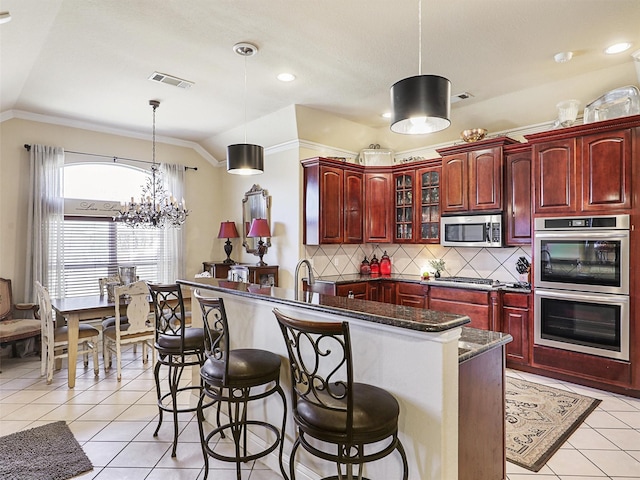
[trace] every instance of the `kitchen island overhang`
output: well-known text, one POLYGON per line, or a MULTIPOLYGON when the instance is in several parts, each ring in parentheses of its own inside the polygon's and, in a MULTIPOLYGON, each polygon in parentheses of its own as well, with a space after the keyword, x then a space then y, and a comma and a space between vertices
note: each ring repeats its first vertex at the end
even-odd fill
MULTIPOLYGON (((292 316, 319 321, 349 321, 353 346, 354 377, 358 382, 370 383, 387 390, 397 398, 400 404, 399 436, 407 452, 411 479, 456 479, 458 474, 458 365, 460 360, 459 341, 468 317, 453 314, 346 298, 313 294, 309 302, 297 300, 295 292, 281 288, 260 286, 207 278, 197 278, 193 280, 178 280, 180 284, 201 290, 201 294, 222 297, 228 314, 233 348, 246 347, 267 349, 276 353, 283 359, 282 382, 291 406, 287 352, 273 312, 274 307, 292 316)), ((334 473, 326 465, 306 455, 298 455, 296 469, 301 478, 311 479, 334 473)), ((373 478, 397 478, 401 469, 399 456, 392 455, 366 467, 373 478)), ((497 334, 483 345, 472 343, 482 350, 496 348, 508 342, 510 337, 497 334)), ((285 465, 295 436, 293 421, 289 419, 285 439, 285 465)), ((257 414, 277 418, 281 413, 281 407, 272 401, 257 414)), ((199 308, 194 305, 192 315, 194 326, 202 325, 199 308)), ((267 465, 278 471, 277 457, 266 458, 267 465)), ((256 448, 265 441, 253 435, 256 448)), ((464 348, 467 359, 474 353, 472 348, 464 348)), ((199 381, 199 372, 194 368, 193 381, 199 381)))

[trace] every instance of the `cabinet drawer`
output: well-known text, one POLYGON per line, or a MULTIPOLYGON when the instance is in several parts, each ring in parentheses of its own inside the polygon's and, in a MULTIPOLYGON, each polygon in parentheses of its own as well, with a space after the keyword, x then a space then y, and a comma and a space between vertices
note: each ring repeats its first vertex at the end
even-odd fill
POLYGON ((490 292, 486 291, 471 290, 443 287, 432 287, 430 289, 430 299, 435 300, 439 299, 453 301, 482 305, 487 306, 489 303, 490 292))
POLYGON ((530 309, 530 295, 525 293, 519 293, 505 292, 503 295, 503 305, 506 307, 514 307, 526 309, 530 309))

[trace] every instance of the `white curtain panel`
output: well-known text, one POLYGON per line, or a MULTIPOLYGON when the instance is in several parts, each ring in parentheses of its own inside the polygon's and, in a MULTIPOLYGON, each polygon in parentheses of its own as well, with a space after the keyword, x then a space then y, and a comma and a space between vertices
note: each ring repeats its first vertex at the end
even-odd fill
MULTIPOLYGON (((184 233, 185 225, 180 228, 165 228, 165 246, 169 252, 173 252, 173 261, 165 261, 159 262, 158 267, 159 276, 165 283, 175 283, 176 279, 185 278, 186 264, 184 250, 184 233)), ((184 196, 184 184, 185 168, 183 165, 169 164, 160 164, 160 170, 164 179, 166 191, 170 193, 179 202, 183 202, 184 196)), ((171 254, 166 256, 171 259, 171 254)))
POLYGON ((64 292, 63 260, 64 246, 64 176, 64 149, 57 147, 33 144, 30 151, 30 173, 27 240, 27 269, 25 277, 25 298, 36 301, 34 281, 39 281, 48 288, 52 295, 57 296, 64 292))

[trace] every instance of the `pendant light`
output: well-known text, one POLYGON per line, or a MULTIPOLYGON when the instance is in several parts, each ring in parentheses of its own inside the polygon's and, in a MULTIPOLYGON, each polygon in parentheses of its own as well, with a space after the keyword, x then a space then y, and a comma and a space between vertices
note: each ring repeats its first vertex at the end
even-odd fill
POLYGON ((450 124, 450 107, 451 85, 449 79, 436 75, 422 75, 422 0, 419 0, 418 11, 419 39, 419 62, 418 75, 406 78, 395 83, 391 88, 391 130, 396 133, 405 134, 423 134, 436 132, 447 128, 450 124))
POLYGON ((246 58, 255 55, 258 51, 258 47, 249 43, 242 42, 234 45, 233 50, 237 54, 245 58, 244 72, 244 139, 245 143, 229 145, 227 148, 227 169, 228 173, 243 175, 253 175, 263 173, 264 167, 264 151, 262 146, 253 144, 246 144, 246 137, 247 110, 246 103, 247 77, 246 58))

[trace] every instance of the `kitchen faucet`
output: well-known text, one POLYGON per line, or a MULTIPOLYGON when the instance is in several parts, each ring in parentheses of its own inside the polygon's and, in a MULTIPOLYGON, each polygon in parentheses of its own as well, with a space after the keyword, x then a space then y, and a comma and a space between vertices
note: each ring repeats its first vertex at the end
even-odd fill
POLYGON ((315 281, 311 264, 308 259, 303 259, 298 262, 295 269, 294 280, 294 286, 295 300, 298 300, 299 292, 298 286, 299 282, 299 273, 301 268, 303 264, 306 265, 308 273, 308 285, 314 285, 315 281))

